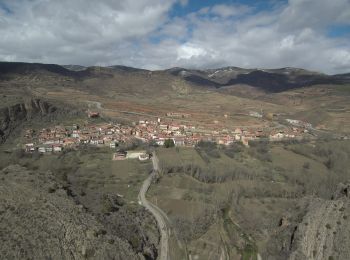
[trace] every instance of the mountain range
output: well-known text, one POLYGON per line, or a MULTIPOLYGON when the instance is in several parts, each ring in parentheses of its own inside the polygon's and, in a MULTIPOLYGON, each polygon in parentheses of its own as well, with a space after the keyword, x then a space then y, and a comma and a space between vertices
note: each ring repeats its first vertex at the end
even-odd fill
MULTIPOLYGON (((350 73, 346 74, 329 75, 298 68, 290 68, 290 67, 274 69, 247 69, 236 67, 227 67, 215 69, 206 69, 202 70, 179 68, 178 67, 154 72, 168 74, 182 79, 190 83, 198 86, 218 89, 225 87, 239 85, 248 85, 265 91, 274 93, 278 92, 282 92, 289 89, 293 89, 315 85, 330 84, 340 85, 350 83, 350 73)), ((15 74, 21 74, 21 75, 34 73, 45 72, 53 73, 62 76, 66 76, 78 79, 92 77, 98 73, 111 72, 134 73, 143 73, 150 74, 152 71, 124 66, 92 67, 87 67, 76 65, 63 65, 32 63, 0 62, 0 77, 3 78, 15 74)))

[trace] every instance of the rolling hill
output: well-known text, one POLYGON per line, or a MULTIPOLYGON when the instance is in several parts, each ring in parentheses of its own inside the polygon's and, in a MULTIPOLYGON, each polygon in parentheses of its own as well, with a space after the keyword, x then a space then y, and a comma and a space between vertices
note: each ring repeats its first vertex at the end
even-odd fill
POLYGON ((191 115, 190 121, 194 124, 209 125, 213 126, 214 122, 218 128, 229 128, 238 126, 259 127, 271 124, 249 116, 250 111, 261 111, 278 115, 285 115, 281 118, 296 118, 310 122, 317 127, 328 130, 344 132, 350 131, 350 106, 348 100, 350 89, 350 81, 349 74, 335 75, 329 75, 296 68, 266 69, 247 69, 232 67, 204 70, 193 70, 181 68, 174 68, 166 70, 152 71, 122 66, 98 67, 64 66, 47 64, 14 63, 0 62, 0 79, 1 93, 7 96, 6 101, 10 97, 26 96, 63 102, 81 108, 86 109, 97 102, 101 104, 100 111, 104 116, 131 121, 139 120, 140 116, 162 117, 169 112, 183 112, 191 115))

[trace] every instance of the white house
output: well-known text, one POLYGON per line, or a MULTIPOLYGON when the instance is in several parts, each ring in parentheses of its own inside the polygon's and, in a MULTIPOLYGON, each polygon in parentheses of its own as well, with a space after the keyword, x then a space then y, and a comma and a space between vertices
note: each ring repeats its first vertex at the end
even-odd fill
POLYGON ((52 152, 53 150, 53 148, 51 147, 47 147, 45 148, 46 152, 52 152))
POLYGON ((38 150, 39 153, 46 153, 46 151, 45 147, 39 147, 38 150))
POLYGON ((54 146, 53 149, 54 152, 61 152, 62 151, 62 147, 60 146, 54 146))
POLYGON ((80 134, 79 136, 79 131, 78 130, 74 130, 72 134, 72 137, 75 138, 79 138, 80 134))
POLYGON ((286 136, 282 133, 275 133, 277 134, 270 135, 270 140, 280 140, 284 138, 286 136))
POLYGON ((173 138, 173 139, 175 146, 184 146, 185 144, 185 140, 182 138, 173 138))

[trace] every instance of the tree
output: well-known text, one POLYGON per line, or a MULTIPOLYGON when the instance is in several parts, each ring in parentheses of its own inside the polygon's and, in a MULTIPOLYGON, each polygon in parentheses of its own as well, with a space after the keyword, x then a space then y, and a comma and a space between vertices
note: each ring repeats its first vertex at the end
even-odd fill
POLYGON ((167 139, 166 141, 165 139, 164 146, 166 148, 174 147, 175 145, 174 141, 171 139, 167 139))

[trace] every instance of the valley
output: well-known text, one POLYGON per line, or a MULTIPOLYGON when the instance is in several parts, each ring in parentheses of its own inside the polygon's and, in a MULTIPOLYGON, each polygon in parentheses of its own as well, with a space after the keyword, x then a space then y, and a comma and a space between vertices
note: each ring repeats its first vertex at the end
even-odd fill
POLYGON ((189 70, 180 68, 152 71, 119 66, 107 67, 79 67, 39 64, 1 62, 0 67, 0 155, 1 200, 6 201, 0 205, 0 237, 3 241, 0 252, 8 258, 31 258, 42 257, 86 259, 227 259, 346 259, 350 257, 347 249, 339 246, 349 244, 347 219, 349 214, 348 190, 350 149, 350 86, 348 75, 328 75, 292 68, 257 70, 231 67, 212 70, 189 70), (60 212, 62 221, 53 225, 55 212, 60 212), (31 226, 30 233, 24 232, 26 226, 31 226))
POLYGON ((215 0, 98 0, 0 0, 0 260, 350 260, 350 0, 215 0))

